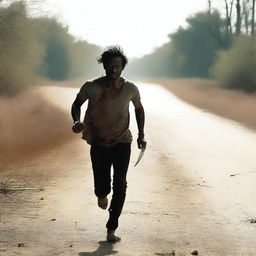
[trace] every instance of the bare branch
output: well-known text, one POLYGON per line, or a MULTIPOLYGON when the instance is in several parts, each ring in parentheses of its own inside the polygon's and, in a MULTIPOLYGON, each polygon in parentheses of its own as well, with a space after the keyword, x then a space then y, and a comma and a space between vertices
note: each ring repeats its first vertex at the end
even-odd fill
POLYGON ((254 36, 255 32, 255 0, 252 0, 252 15, 251 30, 251 35, 254 36))

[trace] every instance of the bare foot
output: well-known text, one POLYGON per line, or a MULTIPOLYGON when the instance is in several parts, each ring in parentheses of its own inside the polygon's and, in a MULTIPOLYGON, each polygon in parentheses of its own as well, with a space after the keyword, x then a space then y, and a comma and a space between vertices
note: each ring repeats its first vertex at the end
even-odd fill
POLYGON ((121 241, 121 238, 115 235, 115 231, 111 230, 108 230, 107 233, 107 241, 111 243, 115 243, 121 241))
POLYGON ((105 209, 103 210, 107 209, 108 203, 108 198, 107 197, 101 198, 98 197, 98 206, 103 209, 105 209))

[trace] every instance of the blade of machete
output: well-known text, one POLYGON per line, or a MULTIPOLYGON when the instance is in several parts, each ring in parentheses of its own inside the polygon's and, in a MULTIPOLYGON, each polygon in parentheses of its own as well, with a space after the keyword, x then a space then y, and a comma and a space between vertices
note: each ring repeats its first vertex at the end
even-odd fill
POLYGON ((141 150, 137 160, 134 166, 134 167, 139 163, 143 156, 146 148, 144 147, 142 148, 141 149, 141 150))

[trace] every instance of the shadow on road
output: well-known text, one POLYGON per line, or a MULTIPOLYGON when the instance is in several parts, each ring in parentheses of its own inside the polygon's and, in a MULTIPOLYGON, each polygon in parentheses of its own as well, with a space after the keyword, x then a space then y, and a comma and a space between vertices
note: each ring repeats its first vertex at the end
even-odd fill
POLYGON ((81 252, 80 251, 79 256, 99 256, 112 255, 118 253, 118 251, 113 250, 113 244, 110 243, 106 241, 99 241, 99 246, 96 251, 90 252, 81 252))

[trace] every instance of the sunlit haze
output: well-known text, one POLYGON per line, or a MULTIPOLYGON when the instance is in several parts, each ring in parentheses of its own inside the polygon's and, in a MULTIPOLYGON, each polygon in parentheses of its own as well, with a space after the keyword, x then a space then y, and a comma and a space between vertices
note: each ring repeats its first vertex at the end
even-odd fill
MULTIPOLYGON (((139 57, 151 52, 156 48, 168 41, 168 34, 172 33, 180 26, 186 26, 186 18, 190 15, 196 12, 206 10, 208 1, 204 0, 192 0, 188 1, 182 0, 179 1, 173 0, 97 0, 46 0, 40 10, 50 15, 56 15, 61 22, 69 26, 69 31, 78 38, 87 40, 88 42, 96 44, 103 47, 116 44, 121 45, 129 57, 139 57)), ((223 8, 220 0, 213 1, 213 7, 217 7, 223 8)))

